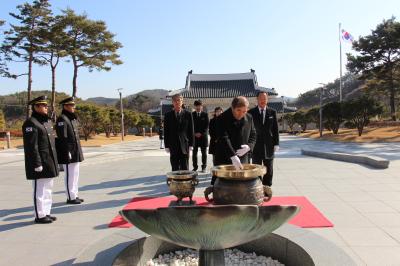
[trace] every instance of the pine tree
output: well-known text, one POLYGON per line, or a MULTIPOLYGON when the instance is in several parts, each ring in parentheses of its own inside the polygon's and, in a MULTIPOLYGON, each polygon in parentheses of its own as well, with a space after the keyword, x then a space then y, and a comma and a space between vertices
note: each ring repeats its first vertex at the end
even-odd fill
POLYGON ((362 74, 361 78, 367 80, 367 85, 378 88, 389 95, 390 110, 392 119, 396 121, 395 99, 399 92, 400 84, 400 22, 396 22, 393 16, 390 20, 384 20, 380 25, 379 23, 374 31, 369 35, 359 38, 359 40, 353 42, 353 48, 357 53, 357 55, 347 54, 348 61, 347 68, 354 73, 362 74))
POLYGON ((118 65, 122 63, 117 52, 118 49, 122 47, 121 43, 114 41, 114 34, 108 31, 105 21, 96 21, 88 19, 86 14, 78 15, 71 9, 63 10, 64 16, 64 21, 66 28, 67 41, 68 45, 66 48, 67 54, 71 57, 74 69, 73 76, 73 90, 72 95, 76 97, 77 91, 77 79, 79 67, 87 67, 91 72, 95 69, 100 71, 103 70, 107 71, 111 70, 111 65, 118 65))
MULTIPOLYGON (((5 32, 5 39, 1 50, 5 50, 7 54, 11 54, 13 61, 22 62, 28 62, 28 72, 22 75, 28 75, 27 98, 27 102, 31 101, 32 81, 32 67, 33 63, 44 64, 43 60, 42 60, 36 56, 40 48, 43 44, 42 33, 48 26, 51 15, 50 4, 48 0, 35 0, 32 4, 26 3, 17 6, 18 13, 10 13, 11 16, 16 19, 19 23, 18 25, 11 25, 11 29, 5 32)), ((29 116, 29 107, 25 115, 29 116)))

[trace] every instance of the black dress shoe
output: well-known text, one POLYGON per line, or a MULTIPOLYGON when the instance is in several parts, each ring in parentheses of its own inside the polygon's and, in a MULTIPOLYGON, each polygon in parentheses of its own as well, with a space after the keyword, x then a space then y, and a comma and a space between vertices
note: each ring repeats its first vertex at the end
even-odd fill
POLYGON ((202 168, 201 172, 204 173, 206 172, 206 168, 204 168, 206 167, 202 168))
POLYGON ((45 217, 39 218, 35 218, 34 222, 38 224, 45 224, 52 223, 53 221, 53 220, 46 216, 45 217))
POLYGON ((78 199, 74 199, 72 200, 67 200, 66 203, 69 204, 81 204, 81 201, 78 199))
POLYGON ((81 200, 79 201, 84 202, 84 199, 82 198, 76 197, 76 199, 81 200))
POLYGON ((58 219, 54 216, 48 215, 46 216, 52 220, 52 221, 56 221, 58 219))
POLYGON ((195 172, 196 171, 197 171, 198 168, 196 167, 191 170, 195 172))

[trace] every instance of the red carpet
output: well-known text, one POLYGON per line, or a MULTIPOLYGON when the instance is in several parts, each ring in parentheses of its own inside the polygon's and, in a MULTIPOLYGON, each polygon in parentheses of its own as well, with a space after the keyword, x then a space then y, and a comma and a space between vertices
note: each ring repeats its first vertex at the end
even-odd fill
MULTIPOLYGON (((290 224, 305 228, 320 227, 333 227, 333 224, 325 217, 322 214, 306 197, 298 196, 291 196, 289 197, 274 197, 268 202, 263 204, 263 206, 274 205, 296 205, 301 207, 300 212, 289 221, 290 224)), ((129 209, 154 209, 160 207, 168 207, 171 200, 176 200, 175 197, 170 196, 168 197, 137 197, 132 199, 124 208, 124 210, 129 209)), ((129 222, 127 222, 119 215, 113 219, 109 225, 109 227, 113 227, 128 228, 132 226, 129 222)), ((193 200, 195 200, 198 205, 208 205, 208 202, 202 197, 194 197, 193 200)))

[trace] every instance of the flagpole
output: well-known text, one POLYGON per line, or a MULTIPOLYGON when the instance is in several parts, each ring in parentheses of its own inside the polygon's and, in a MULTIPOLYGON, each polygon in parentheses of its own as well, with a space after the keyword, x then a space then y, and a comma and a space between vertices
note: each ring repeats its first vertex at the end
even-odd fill
POLYGON ((339 23, 339 39, 340 55, 340 74, 339 91, 339 101, 342 102, 342 53, 341 36, 341 23, 339 23))

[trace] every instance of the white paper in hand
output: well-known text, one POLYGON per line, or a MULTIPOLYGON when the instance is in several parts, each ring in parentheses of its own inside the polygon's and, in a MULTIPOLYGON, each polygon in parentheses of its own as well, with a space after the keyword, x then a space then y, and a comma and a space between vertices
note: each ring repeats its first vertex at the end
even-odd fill
POLYGON ((232 163, 234 166, 236 170, 240 170, 243 169, 243 165, 242 165, 238 156, 233 156, 229 159, 231 159, 232 163))

